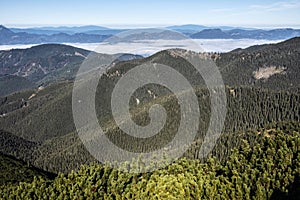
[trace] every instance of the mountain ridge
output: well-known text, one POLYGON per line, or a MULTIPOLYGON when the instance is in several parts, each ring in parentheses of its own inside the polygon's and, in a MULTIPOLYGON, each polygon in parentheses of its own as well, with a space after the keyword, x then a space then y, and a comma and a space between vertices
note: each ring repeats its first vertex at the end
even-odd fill
POLYGON ((259 29, 251 30, 235 29, 227 30, 223 30, 219 28, 215 28, 217 29, 205 29, 199 32, 190 35, 191 38, 196 39, 266 39, 270 40, 287 39, 294 37, 300 36, 300 29, 283 28, 279 29, 265 30, 259 29))
MULTIPOLYGON (((17 44, 30 44, 53 43, 66 43, 70 42, 77 43, 99 43, 121 32, 131 30, 141 30, 139 29, 111 29, 104 27, 93 26, 71 27, 48 27, 49 31, 43 28, 19 29, 13 28, 9 29, 1 25, 0 32, 0 45, 17 44)), ((284 39, 300 36, 300 29, 283 28, 270 30, 241 28, 221 26, 209 27, 198 25, 183 25, 179 26, 172 26, 164 28, 161 30, 177 31, 184 35, 193 39, 263 39, 267 40, 284 39)), ((157 39, 157 34, 150 37, 143 37, 142 33, 139 33, 142 35, 135 38, 142 39, 157 39)), ((158 39, 174 39, 174 38, 166 36, 158 39)))
MULTIPOLYGON (((38 86, 50 84, 61 81, 74 79, 81 64, 88 56, 92 54, 96 56, 105 55, 102 54, 71 46, 62 44, 44 44, 25 49, 20 49, 4 50, 0 51, 0 85, 4 87, 0 92, 0 96, 4 96, 16 92, 22 91, 28 89, 33 89, 38 87, 38 86)), ((119 54, 111 55, 117 59, 112 62, 115 63, 136 59, 142 59, 143 57, 139 55, 124 53, 126 54, 120 53, 119 54)))
POLYGON ((79 42, 94 43, 101 42, 106 39, 110 37, 111 35, 88 34, 84 33, 76 33, 70 34, 59 32, 59 31, 49 35, 45 34, 30 33, 22 31, 14 32, 7 28, 1 25, 0 34, 0 45, 19 44, 31 44, 52 43, 63 43, 72 42, 74 43, 79 42))

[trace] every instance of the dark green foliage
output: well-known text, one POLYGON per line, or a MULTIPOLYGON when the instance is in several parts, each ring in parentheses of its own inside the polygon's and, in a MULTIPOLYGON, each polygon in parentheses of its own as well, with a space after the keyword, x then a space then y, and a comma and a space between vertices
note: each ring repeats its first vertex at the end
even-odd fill
POLYGON ((0 75, 0 97, 2 96, 6 96, 10 94, 15 92, 20 91, 28 90, 36 88, 36 84, 23 77, 16 76, 12 75, 0 75))
POLYGON ((25 160, 29 161, 33 159, 33 153, 37 147, 39 145, 38 144, 34 142, 28 141, 22 138, 7 132, 1 131, 0 129, 0 153, 7 153, 12 156, 16 157, 16 158, 25 160))
POLYGON ((239 49, 228 53, 212 55, 222 74, 223 79, 226 85, 235 86, 248 85, 246 86, 280 90, 297 90, 300 86, 299 80, 300 74, 300 38, 296 37, 286 41, 276 44, 252 46, 244 50, 239 49), (285 70, 281 73, 272 75, 268 78, 254 79, 254 72, 261 68, 273 67, 278 68, 282 68, 285 70))
MULTIPOLYGON (((243 50, 239 49, 226 53, 203 53, 199 55, 203 59, 209 58, 213 60, 221 72, 225 85, 236 87, 246 86, 260 88, 279 90, 297 90, 300 86, 299 78, 300 76, 300 37, 296 37, 289 40, 276 44, 254 46, 243 50), (260 69, 268 68, 273 67, 276 69, 282 69, 282 72, 272 74, 268 77, 262 78, 255 78, 254 74, 260 69)), ((117 64, 108 71, 112 74, 117 71, 120 72, 120 76, 135 66, 148 62, 151 63, 158 63, 170 66, 182 74, 193 85, 204 85, 204 82, 201 76, 185 58, 184 54, 185 50, 176 49, 159 52, 145 59, 123 62, 117 64)), ((119 77, 114 75, 112 78, 114 83, 119 77)))
POLYGON ((75 128, 73 123, 71 105, 72 107, 71 100, 72 84, 65 82, 62 83, 54 84, 43 90, 37 91, 32 91, 31 94, 26 93, 23 97, 19 96, 19 99, 15 100, 14 96, 12 97, 9 96, 0 109, 0 112, 6 113, 6 115, 0 119, 0 127, 5 130, 14 134, 22 137, 27 140, 39 142, 51 138, 64 135, 74 131, 75 128), (8 105, 17 102, 23 102, 27 106, 22 106, 17 109, 7 109, 8 105))
MULTIPOLYGON (((299 67, 300 53, 299 48, 300 38, 296 37, 289 40, 277 44, 254 46, 244 50, 238 49, 228 53, 203 53, 200 57, 207 58, 211 58, 219 68, 225 84, 232 86, 249 86, 260 87, 271 89, 297 89, 300 85, 299 78, 300 74, 299 67), (282 73, 275 74, 267 78, 255 79, 254 73, 261 68, 266 68, 273 67, 277 69, 283 69, 282 73)), ((0 96, 33 87, 31 81, 38 85, 41 84, 47 84, 63 80, 73 80, 82 62, 89 55, 90 51, 85 50, 65 45, 53 44, 46 44, 37 46, 27 49, 16 49, 8 51, 0 51, 0 75, 15 75, 20 76, 18 82, 23 83, 17 86, 13 83, 10 87, 5 88, 1 88, 0 96)), ((204 85, 202 78, 184 58, 179 56, 174 56, 173 52, 178 50, 163 51, 144 59, 139 59, 139 56, 131 55, 120 55, 118 62, 122 60, 129 60, 133 58, 137 58, 137 60, 118 63, 112 67, 111 72, 118 70, 123 74, 136 65, 148 62, 153 63, 159 63, 171 66, 185 76, 192 85, 204 85)), ((97 68, 97 64, 92 67, 97 68)), ((10 83, 5 80, 4 83, 10 83)))
MULTIPOLYGON (((40 91, 30 91, 23 93, 16 94, 0 99, 0 113, 5 114, 0 120, 0 127, 7 132, 22 138, 26 141, 30 141, 39 144, 30 158, 26 155, 18 155, 18 157, 42 169, 57 173, 62 172, 66 173, 84 163, 88 163, 94 161, 84 147, 76 134, 72 116, 71 99, 71 95, 72 83, 67 82, 57 84, 53 84, 40 91), (36 95, 30 98, 34 94, 36 95)), ((223 131, 225 136, 221 144, 229 148, 226 152, 216 150, 215 154, 221 160, 227 156, 231 148, 236 146, 237 142, 225 139, 228 132, 238 132, 250 129, 262 128, 271 123, 277 123, 283 121, 292 121, 299 122, 300 117, 300 95, 299 91, 280 91, 266 90, 244 87, 232 88, 226 88, 227 96, 228 110, 223 131)), ((110 96, 108 96, 100 85, 96 101, 96 108, 98 112, 99 122, 106 131, 111 140, 123 148, 134 150, 138 152, 145 151, 149 151, 162 146, 172 139, 178 128, 180 110, 176 98, 170 94, 166 96, 158 97, 154 99, 146 92, 149 89, 158 95, 160 91, 164 92, 169 92, 163 88, 152 86, 147 86, 137 91, 132 98, 137 97, 141 99, 141 103, 138 107, 133 100, 131 109, 132 119, 138 124, 146 126, 149 122, 148 110, 152 104, 157 103, 163 105, 167 111, 168 115, 166 127, 160 133, 150 140, 128 137, 119 129, 111 118, 110 104, 110 96)), ((199 123, 199 132, 194 145, 186 155, 190 158, 197 158, 197 153, 204 135, 207 129, 210 118, 210 101, 208 90, 197 86, 196 91, 199 102, 199 108, 201 113, 199 123)), ((17 151, 10 148, 15 147, 11 145, 9 149, 1 148, 3 153, 16 156, 12 152, 17 151)), ((21 152, 26 152, 28 148, 24 148, 21 152)), ((20 150, 23 145, 18 145, 20 150)))
MULTIPOLYGON (((21 183, 17 186, 0 188, 3 199, 26 198, 39 198, 46 194, 53 199, 65 199, 96 198, 117 199, 121 198, 136 199, 160 198, 165 199, 267 199, 299 195, 299 137, 300 125, 299 38, 279 44, 254 47, 225 54, 203 54, 214 59, 219 67, 226 84, 227 112, 223 133, 210 155, 216 158, 199 161, 199 151, 210 120, 210 95, 201 77, 184 59, 174 55, 172 50, 160 52, 146 59, 119 62, 102 76, 96 94, 96 109, 100 124, 111 141, 122 148, 137 152, 149 152, 166 145, 176 134, 180 118, 180 107, 176 98, 167 88, 152 84, 147 85, 135 91, 130 102, 130 112, 133 121, 142 126, 149 124, 149 109, 154 104, 160 104, 167 110, 167 123, 160 133, 149 139, 134 138, 124 134, 112 118, 110 106, 112 90, 120 77, 135 66, 147 62, 159 63, 171 66, 185 76, 193 86, 199 102, 200 115, 199 130, 194 142, 184 155, 185 159, 176 162, 166 168, 152 173, 138 174, 123 173, 97 163, 87 166, 96 161, 84 147, 76 132, 72 116, 72 81, 59 82, 40 89, 26 91, 0 98, 0 152, 24 160, 26 165, 61 174, 53 181, 36 178, 29 184, 21 183), (284 67, 284 73, 273 75, 266 79, 255 79, 253 73, 260 68, 271 66, 284 67), (135 98, 140 99, 140 105, 136 103, 135 98)), ((53 53, 57 47, 53 45, 50 53, 41 52, 51 59, 40 61, 52 63, 54 68, 46 77, 35 71, 32 76, 40 81, 51 82, 65 76, 71 69, 74 74, 80 62, 74 58, 75 67, 68 65, 62 67, 65 61, 62 55, 53 53), (53 63, 58 61, 60 63, 56 69, 53 63)), ((33 53, 26 56, 33 58, 38 51, 32 48, 33 53)), ((11 173, 10 167, 6 167, 2 174, 11 173)), ((15 162, 6 159, 4 163, 14 163, 15 162)), ((16 181, 16 177, 12 176, 9 180, 16 181)), ((29 179, 25 178, 20 181, 31 180, 31 174, 29 179)), ((66 52, 71 50, 64 46, 66 52)), ((7 164, 1 166, 13 166, 7 164)))
POLYGON ((36 177, 42 177, 45 179, 54 178, 55 174, 43 171, 32 166, 20 160, 18 160, 10 156, 4 155, 0 152, 0 187, 3 187, 3 185, 14 185, 19 183, 20 182, 32 182, 35 176, 36 177))
POLYGON ((152 172, 141 174, 122 172, 105 165, 98 165, 82 166, 78 172, 72 172, 66 176, 59 174, 54 181, 49 181, 37 178, 31 183, 21 183, 16 186, 1 187, 1 195, 3 199, 14 198, 28 198, 41 199, 45 197, 52 199, 255 199, 296 198, 299 193, 300 188, 294 186, 299 186, 300 174, 300 136, 299 132, 294 132, 289 134, 284 133, 280 130, 266 130, 260 134, 264 136, 260 142, 251 147, 246 139, 242 144, 235 148, 226 163, 221 164, 214 158, 208 159, 206 163, 201 164, 198 160, 193 160, 181 159, 162 169, 152 172))
POLYGON ((77 133, 71 133, 60 137, 56 137, 46 141, 42 144, 34 151, 33 155, 33 159, 29 160, 37 167, 43 169, 47 171, 58 173, 59 172, 66 174, 73 170, 79 169, 81 164, 88 164, 96 161, 85 148, 78 136, 77 133))

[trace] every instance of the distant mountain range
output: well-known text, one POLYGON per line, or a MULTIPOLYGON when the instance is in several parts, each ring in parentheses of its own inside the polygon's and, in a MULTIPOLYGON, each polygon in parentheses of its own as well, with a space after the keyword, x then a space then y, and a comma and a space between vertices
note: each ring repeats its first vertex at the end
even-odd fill
MULTIPOLYGON (((10 30, 16 33, 23 32, 34 34, 44 34, 48 35, 60 33, 72 34, 79 33, 96 33, 101 34, 116 33, 128 30, 131 30, 129 29, 117 29, 109 28, 101 26, 87 25, 89 26, 75 26, 71 27, 65 26, 53 27, 47 26, 49 27, 44 27, 22 28, 10 28, 10 30)), ((183 25, 179 25, 164 27, 167 29, 176 31, 189 34, 195 33, 201 31, 205 29, 214 29, 218 28, 224 30, 238 29, 251 30, 255 30, 252 28, 245 28, 229 26, 207 26, 191 24, 187 24, 183 25)))
POLYGON ((49 35, 61 33, 70 34, 82 33, 91 34, 99 34, 104 35, 111 34, 115 34, 122 31, 127 30, 125 29, 112 29, 100 26, 94 26, 91 25, 87 26, 81 26, 69 27, 65 26, 55 27, 46 27, 26 28, 10 28, 10 30, 16 33, 24 32, 32 34, 42 34, 49 35))
POLYGON ((261 29, 254 30, 234 29, 230 30, 212 29, 206 29, 191 35, 190 37, 196 39, 246 39, 244 38, 251 39, 265 39, 272 40, 285 39, 293 37, 300 36, 300 29, 293 29, 287 28, 285 29, 261 30, 261 29))
MULTIPOLYGON (((41 34, 22 32, 14 32, 11 30, 5 27, 0 25, 0 45, 15 44, 32 44, 53 43, 68 43, 66 42, 73 43, 94 43, 101 42, 109 37, 111 35, 93 34, 79 33, 71 34, 63 33, 61 32, 49 35, 50 34, 41 34)), ((33 32, 35 31, 30 31, 33 32)))
POLYGON ((187 24, 183 25, 178 25, 166 27, 168 29, 176 31, 187 34, 193 34, 206 29, 217 29, 228 30, 237 29, 250 30, 254 30, 254 28, 235 27, 231 26, 207 26, 191 24, 187 24))
MULTIPOLYGON (((55 43, 98 43, 103 41, 118 33, 130 30, 131 29, 113 29, 97 26, 64 27, 66 26, 58 27, 50 27, 28 28, 23 29, 19 28, 12 28, 10 29, 0 25, 0 45, 21 44, 32 44, 55 43)), ((134 36, 136 40, 151 39, 174 39, 174 34, 170 34, 170 31, 176 31, 183 34, 186 37, 190 37, 194 39, 253 39, 276 40, 283 40, 295 37, 300 36, 300 29, 293 29, 289 28, 266 30, 261 29, 241 28, 225 26, 211 27, 189 24, 191 25, 171 26, 162 29, 160 35, 156 32, 150 33, 139 32, 140 35, 135 34, 134 36)))

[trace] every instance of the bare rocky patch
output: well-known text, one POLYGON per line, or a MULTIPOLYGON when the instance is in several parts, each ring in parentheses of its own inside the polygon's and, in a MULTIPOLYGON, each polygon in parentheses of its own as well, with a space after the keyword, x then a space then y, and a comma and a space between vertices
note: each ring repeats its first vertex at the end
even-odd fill
POLYGON ((254 78, 258 80, 261 79, 267 79, 272 76, 276 74, 285 74, 285 72, 287 68, 280 66, 272 66, 268 67, 264 67, 260 68, 256 71, 253 72, 253 74, 254 78))

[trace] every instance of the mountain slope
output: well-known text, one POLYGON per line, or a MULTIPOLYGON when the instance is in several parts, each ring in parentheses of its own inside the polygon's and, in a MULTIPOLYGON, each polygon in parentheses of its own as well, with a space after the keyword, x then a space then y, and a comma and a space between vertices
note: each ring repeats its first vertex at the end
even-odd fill
POLYGON ((20 160, 15 159, 14 157, 5 155, 1 153, 0 154, 0 169, 1 167, 0 174, 0 188, 4 186, 5 185, 17 184, 20 182, 32 182, 34 179, 34 177, 39 177, 45 179, 43 180, 51 179, 55 177, 55 174, 47 172, 44 171, 34 167, 20 160))
POLYGON ((1 25, 0 26, 0 38, 5 38, 12 37, 14 34, 14 32, 7 28, 1 25))
MULTIPOLYGON (((24 77, 29 80, 37 83, 48 76, 51 76, 52 73, 63 68, 69 70, 78 68, 87 55, 91 52, 89 51, 65 45, 55 44, 46 44, 32 47, 28 49, 15 49, 7 51, 0 51, 0 74, 9 74, 24 77)), ((65 73, 66 76, 74 76, 74 73, 70 75, 65 73)), ((58 77, 52 77, 54 79, 58 77)))
MULTIPOLYGON (((58 44, 44 44, 25 49, 15 49, 4 51, 0 51, 0 86, 4 86, 0 90, 0 97, 11 93, 21 91, 27 89, 32 89, 36 86, 49 84, 54 82, 74 79, 78 69, 87 56, 91 53, 96 57, 105 54, 100 54, 86 50, 66 45, 58 44)), ((126 54, 118 53, 120 54, 113 55, 116 59, 114 63, 136 59, 144 58, 142 56, 130 54, 126 54)), ((100 66, 90 66, 95 69, 100 66)))
POLYGON ((66 198, 74 199, 78 198, 85 199, 189 199, 245 199, 298 199, 300 192, 299 188, 300 184, 300 171, 299 130, 290 129, 291 134, 279 129, 268 133, 268 129, 259 134, 255 133, 250 133, 248 138, 244 140, 232 151, 231 155, 225 163, 220 163, 216 158, 211 158, 202 164, 199 160, 180 159, 167 166, 152 172, 140 173, 135 173, 130 166, 146 167, 138 161, 126 164, 126 168, 119 170, 112 168, 108 165, 102 165, 92 164, 88 166, 84 165, 76 172, 73 171, 67 175, 60 174, 52 181, 40 179, 36 179, 30 183, 21 183, 15 186, 0 187, 0 198, 9 199, 18 199, 27 198, 44 199, 45 193, 53 199, 66 198), (260 138, 260 141, 250 145, 254 138, 260 138))
MULTIPOLYGON (((198 54, 214 59, 219 67, 226 85, 227 105, 227 114, 223 134, 261 128, 271 123, 290 122, 300 122, 300 107, 299 102, 300 98, 299 67, 299 37, 279 44, 258 46, 223 54, 198 54), (253 73, 265 64, 282 65, 287 68, 285 73, 272 74, 269 78, 256 80, 253 73)), ((35 143, 33 157, 22 156, 22 158, 40 168, 54 172, 60 171, 66 173, 84 163, 95 161, 84 147, 77 135, 72 116, 72 94, 73 80, 52 84, 40 90, 27 91, 1 98, 0 111, 2 115, 0 119, 0 127, 4 132, 8 132, 17 138, 22 138, 26 142, 35 143)), ((198 99, 201 112, 199 127, 195 148, 190 150, 189 157, 196 158, 197 150, 196 146, 200 144, 207 129, 210 118, 210 95, 200 75, 196 73, 192 66, 179 56, 175 56, 174 52, 181 53, 187 53, 183 50, 166 50, 147 58, 127 61, 121 61, 110 67, 100 80, 96 94, 96 110, 99 123, 110 139, 123 148, 134 151, 151 150, 170 141, 178 129, 180 108, 176 99, 170 91, 156 85, 147 85, 137 90, 133 95, 130 102, 132 118, 138 125, 147 125, 149 121, 148 110, 152 104, 160 104, 165 107, 168 118, 166 125, 158 135, 150 139, 142 139, 126 136, 116 125, 111 113, 111 94, 114 86, 125 73, 136 66, 148 62, 159 63, 171 66, 186 77, 194 87, 198 99), (139 98, 139 104, 135 100, 139 98)), ((216 150, 220 158, 228 156, 228 151, 223 154, 216 150)), ((7 148, 3 153, 10 154, 14 150, 7 148)), ((227 146, 235 146, 234 141, 227 146)))
POLYGON ((225 84, 236 86, 244 85, 262 88, 279 89, 281 90, 296 89, 300 87, 300 36, 277 44, 261 45, 253 46, 246 49, 238 49, 228 53, 220 54, 213 54, 212 56, 220 70, 225 84))
POLYGON ((6 96, 12 93, 27 90, 34 89, 36 86, 36 84, 23 77, 21 77, 13 75, 0 75, 0 96, 6 96))

